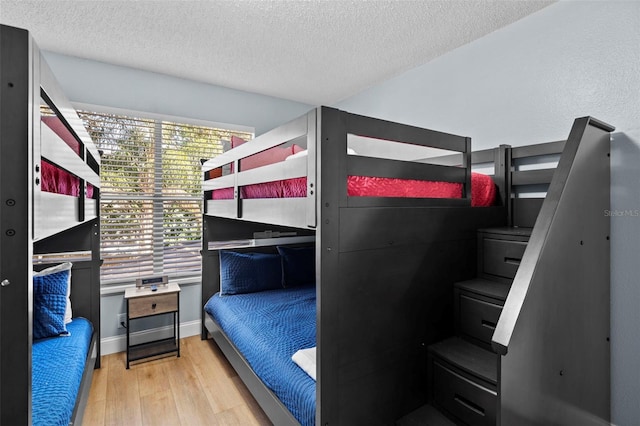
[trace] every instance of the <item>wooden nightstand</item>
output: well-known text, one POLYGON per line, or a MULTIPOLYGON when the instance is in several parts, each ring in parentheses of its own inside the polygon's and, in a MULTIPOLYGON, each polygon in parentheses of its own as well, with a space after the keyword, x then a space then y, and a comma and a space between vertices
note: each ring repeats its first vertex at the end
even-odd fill
POLYGON ((180 287, 176 284, 169 283, 166 287, 159 286, 155 292, 148 288, 127 288, 124 296, 126 301, 127 309, 127 359, 126 368, 129 369, 130 362, 150 357, 176 352, 178 358, 180 354, 179 329, 179 299, 180 287), (134 345, 130 344, 131 321, 138 319, 164 314, 173 314, 173 336, 168 338, 156 340, 134 345))

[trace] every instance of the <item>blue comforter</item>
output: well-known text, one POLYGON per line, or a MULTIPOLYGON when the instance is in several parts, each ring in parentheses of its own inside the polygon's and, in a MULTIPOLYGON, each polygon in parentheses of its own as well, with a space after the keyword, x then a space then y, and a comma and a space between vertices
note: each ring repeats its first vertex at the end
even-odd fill
POLYGON ((58 425, 68 425, 74 408, 90 345, 93 328, 90 322, 84 318, 76 318, 66 326, 71 335, 41 339, 34 341, 32 347, 32 415, 33 425, 53 426, 58 425))
POLYGON ((254 371, 266 385, 281 401, 302 425, 313 425, 315 421, 315 381, 290 359, 297 350, 316 346, 316 302, 315 285, 243 294, 221 296, 217 293, 209 299, 205 306, 205 311, 209 313, 244 356, 254 371))

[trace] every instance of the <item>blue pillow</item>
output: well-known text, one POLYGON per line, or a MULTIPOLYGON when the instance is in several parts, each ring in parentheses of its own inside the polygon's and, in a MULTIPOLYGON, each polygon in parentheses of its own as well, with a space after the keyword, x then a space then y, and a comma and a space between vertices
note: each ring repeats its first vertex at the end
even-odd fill
POLYGON ((220 260, 220 295, 230 295, 257 292, 266 290, 282 288, 282 270, 280 258, 279 254, 275 254, 247 252, 236 252, 223 250, 219 252, 220 260))
POLYGON ((282 264, 283 286, 287 288, 315 283, 315 246, 299 247, 292 247, 278 246, 277 249, 282 259, 282 264))
POLYGON ((38 339, 62 335, 69 335, 66 327, 65 314, 67 310, 71 272, 71 263, 66 263, 34 274, 33 281, 33 339, 38 339))

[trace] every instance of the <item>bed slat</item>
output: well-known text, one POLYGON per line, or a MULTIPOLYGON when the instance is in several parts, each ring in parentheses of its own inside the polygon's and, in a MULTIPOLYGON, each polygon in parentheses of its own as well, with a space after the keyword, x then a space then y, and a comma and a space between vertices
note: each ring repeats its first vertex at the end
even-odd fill
POLYGON ((516 171, 512 172, 511 184, 514 186, 523 185, 546 184, 550 183, 554 173, 556 169, 536 169, 538 170, 516 171))
POLYGON ((399 123, 392 122, 359 115, 342 112, 344 118, 347 133, 354 134, 360 136, 400 142, 458 152, 465 152, 466 146, 466 142, 464 137, 399 123))
POLYGON ((347 156, 347 174, 351 176, 367 176, 430 181, 436 181, 462 183, 466 183, 466 169, 458 167, 453 167, 406 161, 392 160, 369 157, 357 156, 347 156))

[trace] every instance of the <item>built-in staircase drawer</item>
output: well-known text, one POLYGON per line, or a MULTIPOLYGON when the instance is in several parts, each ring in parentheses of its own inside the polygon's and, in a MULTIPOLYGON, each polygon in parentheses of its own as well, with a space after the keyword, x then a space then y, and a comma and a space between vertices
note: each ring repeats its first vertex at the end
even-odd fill
POLYGON ((497 276, 511 279, 515 276, 527 245, 525 241, 518 241, 488 238, 483 238, 483 257, 482 264, 484 273, 497 276))
POLYGON ((459 328, 460 333, 476 339, 489 346, 499 318, 502 310, 502 306, 498 301, 492 302, 474 297, 464 293, 458 293, 458 301, 457 312, 459 328))
POLYGON ((437 359, 433 361, 433 388, 435 404, 468 425, 490 425, 495 426, 496 422, 497 400, 496 392, 440 363, 437 359))

